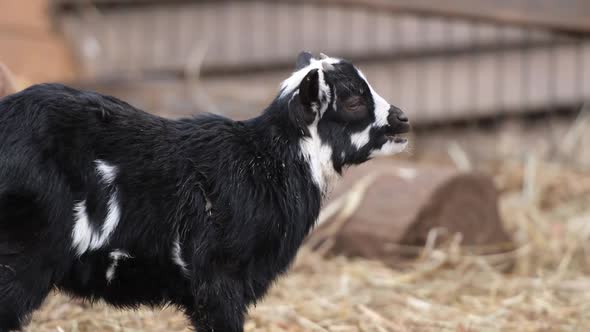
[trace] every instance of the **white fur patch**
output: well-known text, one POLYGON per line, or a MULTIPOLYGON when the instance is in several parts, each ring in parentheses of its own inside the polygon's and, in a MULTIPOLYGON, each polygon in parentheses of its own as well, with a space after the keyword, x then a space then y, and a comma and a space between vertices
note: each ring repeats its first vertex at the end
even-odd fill
POLYGON ((387 118, 389 115, 389 110, 391 106, 384 98, 379 95, 371 88, 373 98, 375 105, 375 119, 374 126, 384 126, 389 124, 387 118))
POLYGON ((309 65, 295 72, 281 84, 281 92, 280 97, 283 97, 296 90, 305 76, 313 69, 318 69, 319 89, 320 97, 325 97, 325 102, 319 105, 315 106, 314 110, 318 115, 313 123, 308 128, 312 137, 305 137, 301 139, 300 146, 303 156, 310 166, 313 179, 323 193, 326 193, 331 182, 338 176, 333 166, 332 157, 333 151, 331 147, 322 143, 318 133, 317 127, 319 120, 327 109, 330 104, 334 101, 330 93, 330 89, 324 78, 324 70, 323 63, 336 64, 340 62, 340 59, 327 57, 323 59, 311 59, 309 65))
POLYGON ((332 156, 333 151, 331 147, 322 143, 318 133, 317 126, 318 119, 308 128, 312 137, 305 137, 301 139, 300 145, 303 156, 310 166, 310 167, 314 181, 323 193, 327 192, 330 184, 333 180, 337 178, 337 173, 333 167, 332 156))
MULTIPOLYGON (((353 134, 351 138, 353 145, 359 149, 370 141, 369 132, 372 127, 383 127, 388 125, 389 110, 392 106, 374 90, 362 72, 357 68, 358 75, 366 82, 370 89, 374 101, 375 115, 375 121, 363 131, 359 133, 353 134)), ((407 147, 407 142, 401 143, 397 143, 390 141, 384 144, 380 149, 372 151, 370 157, 385 156, 389 156, 403 151, 407 147)))
POLYGON ((106 162, 102 160, 97 160, 95 161, 97 173, 100 175, 102 181, 108 185, 112 184, 116 176, 118 171, 116 166, 110 165, 106 162))
POLYGON ((188 274, 187 265, 185 261, 183 260, 182 255, 181 244, 179 238, 179 236, 177 236, 173 243, 172 252, 172 258, 175 264, 177 264, 185 274, 188 274))
POLYGON ((351 143, 358 149, 360 149, 370 141, 370 130, 374 126, 370 125, 362 131, 355 133, 351 135, 351 143))
MULTIPOLYGON (((107 214, 100 231, 94 230, 89 221, 89 217, 86 210, 86 200, 74 204, 74 225, 72 233, 72 243, 76 251, 79 256, 85 253, 86 251, 100 248, 108 242, 109 238, 118 224, 120 217, 120 211, 118 201, 118 194, 114 189, 107 203, 107 214)), ((100 177, 102 182, 108 185, 112 184, 117 174, 117 168, 108 164, 100 160, 96 160, 96 166, 97 173, 100 177)))
POLYGON ((206 203, 205 208, 205 212, 210 213, 212 208, 212 204, 210 200, 206 197, 205 199, 206 203))
POLYGON ((376 126, 380 127, 388 125, 387 118, 389 114, 390 104, 374 90, 362 72, 357 68, 358 75, 366 82, 369 87, 374 101, 375 115, 375 121, 372 126, 376 126))
POLYGON ((93 237, 93 231, 89 223, 88 216, 86 210, 86 200, 79 202, 74 205, 74 213, 75 221, 73 231, 72 230, 73 245, 76 249, 78 255, 81 255, 88 250, 88 248, 93 237))
POLYGON ((299 70, 294 72, 291 76, 282 82, 280 88, 280 98, 284 97, 289 94, 297 90, 303 79, 312 69, 319 69, 320 77, 320 90, 325 93, 329 93, 329 89, 326 84, 323 78, 323 70, 322 63, 325 62, 331 64, 337 64, 342 60, 335 58, 331 58, 329 57, 324 59, 316 59, 312 58, 309 65, 299 70))
POLYGON ((109 283, 114 279, 115 275, 115 271, 119 261, 120 260, 131 258, 131 257, 128 253, 118 250, 113 250, 109 255, 109 256, 112 261, 109 267, 107 268, 106 273, 106 277, 107 283, 109 283))
POLYGON ((74 205, 74 214, 75 220, 72 237, 73 239, 73 244, 79 256, 85 253, 86 251, 100 248, 107 243, 110 236, 116 227, 118 223, 120 215, 117 199, 117 195, 115 191, 111 196, 108 202, 108 210, 106 218, 101 231, 95 231, 90 224, 86 209, 86 200, 79 202, 74 205))
POLYGON ((319 71, 318 80, 319 78, 319 89, 320 99, 325 98, 326 102, 325 103, 320 105, 319 112, 319 117, 321 118, 324 114, 331 102, 332 97, 330 91, 330 89, 324 78, 325 76, 323 71, 319 71))
POLYGON ((384 144, 383 145, 380 149, 372 151, 370 155, 371 158, 375 157, 384 156, 389 156, 404 151, 407 145, 407 142, 401 143, 396 143, 393 141, 389 141, 384 144))
POLYGON ((108 202, 108 211, 100 233, 93 237, 92 241, 90 245, 90 249, 97 249, 103 246, 108 240, 110 236, 118 224, 120 217, 120 213, 117 198, 117 193, 115 190, 112 194, 108 202))

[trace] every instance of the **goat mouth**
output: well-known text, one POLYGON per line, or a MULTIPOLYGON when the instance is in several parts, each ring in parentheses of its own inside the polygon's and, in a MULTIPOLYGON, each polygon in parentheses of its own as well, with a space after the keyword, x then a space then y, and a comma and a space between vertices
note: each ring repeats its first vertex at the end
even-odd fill
POLYGON ((407 138, 402 136, 398 134, 387 133, 386 132, 385 137, 387 140, 388 141, 392 141, 397 144, 402 144, 407 142, 407 138))
POLYGON ((404 127, 400 128, 396 128, 388 127, 384 134, 384 138, 385 137, 387 141, 392 141, 399 144, 406 143, 408 139, 402 134, 405 134, 409 132, 409 127, 407 128, 404 127))

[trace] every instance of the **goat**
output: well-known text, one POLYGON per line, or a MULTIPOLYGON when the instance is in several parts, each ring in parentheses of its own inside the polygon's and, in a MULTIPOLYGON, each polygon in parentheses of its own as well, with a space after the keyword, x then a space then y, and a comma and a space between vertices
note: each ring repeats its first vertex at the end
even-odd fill
POLYGON ((303 240, 313 227, 330 184, 347 166, 361 163, 377 155, 390 155, 403 151, 408 141, 401 135, 409 130, 408 117, 377 94, 359 70, 348 61, 323 55, 319 59, 304 51, 298 56, 296 71, 282 83, 278 95, 260 116, 244 121, 235 121, 216 115, 205 115, 177 120, 166 119, 141 111, 118 99, 57 84, 36 85, 0 100, 0 331, 20 329, 53 288, 90 301, 101 300, 121 308, 172 304, 184 311, 197 331, 243 331, 244 317, 249 306, 262 297, 276 278, 287 270, 303 240))

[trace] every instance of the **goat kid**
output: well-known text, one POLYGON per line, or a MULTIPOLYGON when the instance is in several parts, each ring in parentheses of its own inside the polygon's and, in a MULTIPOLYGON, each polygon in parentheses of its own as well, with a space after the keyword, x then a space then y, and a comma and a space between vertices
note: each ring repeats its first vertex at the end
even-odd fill
POLYGON ((282 83, 279 94, 261 116, 245 121, 234 121, 214 114, 172 121, 143 112, 115 98, 77 90, 56 84, 37 85, 0 100, 0 331, 20 329, 53 288, 92 301, 101 299, 117 307, 132 308, 145 304, 154 306, 173 304, 182 309, 198 331, 243 331, 244 316, 249 305, 262 297, 275 279, 287 270, 304 238, 312 228, 318 216, 322 199, 331 182, 347 166, 361 163, 377 155, 390 155, 404 150, 407 141, 398 135, 409 130, 408 120, 400 110, 388 103, 374 91, 360 71, 347 61, 322 55, 318 60, 308 53, 301 53, 297 60, 297 70, 282 83))

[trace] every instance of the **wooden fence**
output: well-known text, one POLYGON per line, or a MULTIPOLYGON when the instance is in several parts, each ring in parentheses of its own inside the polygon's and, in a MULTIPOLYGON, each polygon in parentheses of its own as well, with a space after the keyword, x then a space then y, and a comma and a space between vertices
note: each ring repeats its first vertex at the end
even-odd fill
POLYGON ((288 75, 296 54, 303 49, 352 59, 364 70, 371 81, 386 98, 406 110, 417 124, 484 117, 501 114, 573 107, 590 98, 590 39, 586 38, 584 21, 579 21, 580 34, 571 34, 572 25, 558 28, 555 21, 543 26, 536 21, 506 16, 498 21, 465 11, 456 17, 449 15, 448 3, 456 3, 462 0, 444 1, 429 12, 412 10, 404 0, 396 11, 376 0, 342 1, 174 1, 130 1, 97 0, 94 6, 78 5, 71 1, 57 9, 57 21, 76 51, 79 62, 89 79, 131 79, 151 77, 183 80, 188 76, 204 75, 201 88, 219 98, 233 98, 224 94, 228 89, 233 96, 243 97, 255 107, 262 107, 272 97, 281 79, 288 75))

